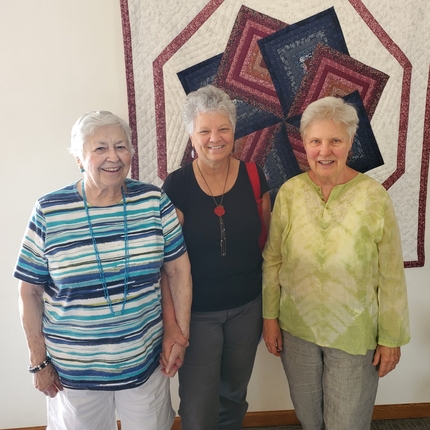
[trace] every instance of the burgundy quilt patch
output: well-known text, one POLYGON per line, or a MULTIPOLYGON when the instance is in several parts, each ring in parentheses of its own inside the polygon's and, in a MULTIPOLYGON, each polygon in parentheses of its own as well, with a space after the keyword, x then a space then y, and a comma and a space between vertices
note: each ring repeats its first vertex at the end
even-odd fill
POLYGON ((309 61, 307 69, 290 110, 288 116, 294 116, 302 113, 308 105, 314 101, 327 96, 338 96, 343 97, 355 91, 359 92, 369 119, 371 120, 388 79, 388 75, 332 48, 326 45, 318 44, 311 59, 309 61))
POLYGON ((224 54, 221 59, 220 67, 214 81, 214 85, 225 90, 233 99, 237 98, 282 117, 282 109, 276 91, 257 42, 261 39, 287 26, 287 24, 242 5, 238 14, 227 44, 224 54))

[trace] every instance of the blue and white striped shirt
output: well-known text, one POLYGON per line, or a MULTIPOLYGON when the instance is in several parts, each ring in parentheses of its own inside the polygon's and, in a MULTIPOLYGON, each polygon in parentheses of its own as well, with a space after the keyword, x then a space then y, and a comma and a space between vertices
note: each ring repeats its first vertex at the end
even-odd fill
POLYGON ((174 207, 163 191, 152 185, 127 179, 126 203, 129 250, 129 274, 127 299, 123 313, 125 255, 123 206, 122 202, 108 207, 89 206, 89 212, 114 312, 112 314, 106 300, 82 198, 74 184, 41 197, 35 204, 22 245, 14 274, 15 277, 26 282, 44 286, 44 296, 43 331, 48 352, 64 386, 71 389, 114 390, 133 388, 144 383, 158 366, 163 330, 161 310, 160 269, 163 263, 177 258, 186 251, 181 229, 174 207))

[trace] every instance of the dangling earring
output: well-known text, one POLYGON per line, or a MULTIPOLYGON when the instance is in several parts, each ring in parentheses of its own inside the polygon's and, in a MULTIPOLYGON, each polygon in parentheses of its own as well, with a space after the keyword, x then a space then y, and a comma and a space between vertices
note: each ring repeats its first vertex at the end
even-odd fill
POLYGON ((83 174, 85 171, 86 170, 82 167, 80 167, 80 170, 83 174))
POLYGON ((191 147, 191 156, 193 160, 195 157, 195 151, 194 147, 191 147))

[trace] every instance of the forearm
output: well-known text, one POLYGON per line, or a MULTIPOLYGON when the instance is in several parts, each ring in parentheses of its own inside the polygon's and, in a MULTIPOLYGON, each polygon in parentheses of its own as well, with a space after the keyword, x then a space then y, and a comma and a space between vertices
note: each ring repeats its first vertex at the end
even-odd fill
POLYGON ((272 319, 276 319, 279 315, 281 291, 281 287, 279 283, 279 272, 281 265, 277 263, 272 264, 267 255, 266 250, 265 251, 265 258, 263 264, 263 274, 262 293, 263 305, 262 310, 263 314, 263 318, 272 319))
POLYGON ((281 292, 280 279, 280 273, 282 266, 282 245, 284 226, 280 219, 280 205, 276 203, 274 209, 270 223, 269 236, 263 254, 263 263, 262 267, 263 273, 262 286, 263 308, 263 318, 272 319, 278 318, 279 312, 281 292))
POLYGON ((188 256, 185 260, 165 264, 161 273, 161 287, 164 329, 163 346, 160 361, 162 372, 167 376, 172 377, 182 365, 186 347, 188 346, 191 299, 191 280, 188 256))
MULTIPOLYGON (((28 283, 21 281, 19 285, 19 305, 22 325, 27 343, 29 352, 30 366, 33 367, 38 365, 45 361, 47 354, 45 342, 42 330, 43 308, 43 287, 38 285, 28 283)), ((35 388, 52 398, 56 396, 57 392, 63 390, 62 384, 56 371, 53 366, 50 364, 41 370, 33 374, 33 381, 35 388)))
POLYGON ((161 289, 162 302, 163 322, 165 325, 173 323, 175 324, 177 323, 176 319, 175 310, 172 297, 169 286, 169 281, 166 273, 162 270, 161 275, 160 285, 161 289))
POLYGON ((162 281, 162 295, 164 290, 163 306, 165 307, 167 321, 170 321, 174 317, 182 333, 187 337, 189 336, 189 329, 192 294, 192 286, 190 266, 187 252, 172 262, 165 263, 163 267, 164 271, 167 276, 167 282, 162 281), (170 294, 166 293, 167 283, 170 294))
POLYGON ((400 233, 397 223, 392 205, 388 203, 385 213, 383 234, 378 244, 378 269, 379 273, 378 286, 378 302, 379 306, 378 325, 378 344, 392 348, 401 346, 409 342, 410 338, 409 317, 407 293, 400 233))
POLYGON ((22 326, 24 331, 29 352, 30 366, 35 366, 41 363, 45 360, 47 355, 45 342, 42 330, 43 304, 43 287, 25 282, 20 281, 19 286, 19 306, 22 326))

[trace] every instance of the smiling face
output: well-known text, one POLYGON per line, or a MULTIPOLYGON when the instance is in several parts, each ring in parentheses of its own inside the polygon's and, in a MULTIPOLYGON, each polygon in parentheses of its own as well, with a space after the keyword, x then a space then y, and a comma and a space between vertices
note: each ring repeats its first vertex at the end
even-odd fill
POLYGON ((128 144, 127 137, 124 131, 121 127, 114 125, 98 127, 91 136, 87 138, 83 146, 83 154, 82 159, 78 159, 78 164, 85 169, 85 182, 88 187, 95 188, 103 190, 108 189, 115 189, 122 186, 130 168, 131 160, 131 155, 128 144))
POLYGON ((304 146, 306 153, 308 162, 312 172, 312 177, 318 185, 327 182, 338 184, 344 182, 348 168, 346 165, 348 154, 352 146, 353 139, 349 137, 346 126, 341 123, 336 123, 331 120, 323 120, 314 122, 309 125, 303 138, 304 146))
POLYGON ((233 128, 228 115, 219 112, 209 112, 197 115, 194 121, 194 130, 190 137, 192 144, 196 151, 200 160, 205 163, 210 165, 228 158, 233 149, 234 143, 234 133, 233 128))

